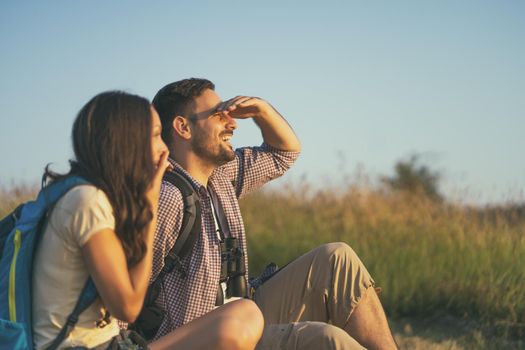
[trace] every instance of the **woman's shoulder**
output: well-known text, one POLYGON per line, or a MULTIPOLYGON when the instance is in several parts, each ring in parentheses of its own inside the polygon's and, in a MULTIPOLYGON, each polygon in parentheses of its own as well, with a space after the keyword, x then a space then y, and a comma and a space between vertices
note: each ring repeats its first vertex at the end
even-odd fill
POLYGON ((59 232, 63 232, 63 237, 68 237, 73 239, 78 246, 83 246, 92 235, 106 228, 114 230, 115 226, 115 220, 112 207, 105 193, 98 188, 92 185, 79 185, 69 190, 57 203, 57 210, 53 210, 50 222, 53 227, 59 232))
POLYGON ((100 205, 111 208, 108 198, 104 192, 100 189, 93 185, 89 184, 75 186, 69 190, 61 199, 57 205, 65 209, 74 210, 95 204, 100 205))

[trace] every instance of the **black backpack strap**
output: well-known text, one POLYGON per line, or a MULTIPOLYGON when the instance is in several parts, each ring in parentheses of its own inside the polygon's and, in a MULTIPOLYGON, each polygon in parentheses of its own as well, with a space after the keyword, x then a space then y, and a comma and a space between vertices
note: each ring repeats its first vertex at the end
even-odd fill
POLYGON ((201 232, 201 210, 199 197, 189 180, 182 174, 176 171, 172 172, 168 172, 164 175, 164 179, 179 189, 182 195, 184 207, 183 217, 181 227, 175 244, 164 259, 164 267, 157 277, 155 283, 162 280, 166 274, 170 272, 176 267, 184 279, 187 274, 182 265, 182 259, 190 253, 201 232))
POLYGON ((182 218, 182 223, 177 240, 168 254, 164 259, 164 267, 162 272, 167 269, 173 270, 172 264, 180 265, 182 259, 192 250, 201 230, 201 209, 199 196, 191 184, 189 179, 179 172, 175 171, 170 171, 164 175, 164 179, 179 189, 182 195, 182 200, 184 204, 184 214, 182 218))
POLYGON ((78 321, 79 315, 85 310, 97 299, 98 295, 96 288, 91 278, 89 278, 86 283, 81 293, 73 311, 67 318, 66 322, 57 336, 54 340, 45 350, 52 350, 57 349, 64 340, 68 336, 75 326, 78 321))

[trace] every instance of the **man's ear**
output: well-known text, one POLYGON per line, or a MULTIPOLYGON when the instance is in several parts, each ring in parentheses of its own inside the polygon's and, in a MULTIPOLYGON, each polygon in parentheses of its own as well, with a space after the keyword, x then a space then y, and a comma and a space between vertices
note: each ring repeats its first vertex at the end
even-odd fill
POLYGON ((182 116, 176 116, 173 121, 172 125, 174 130, 177 135, 186 140, 189 140, 191 137, 191 129, 189 125, 189 120, 186 118, 182 116))

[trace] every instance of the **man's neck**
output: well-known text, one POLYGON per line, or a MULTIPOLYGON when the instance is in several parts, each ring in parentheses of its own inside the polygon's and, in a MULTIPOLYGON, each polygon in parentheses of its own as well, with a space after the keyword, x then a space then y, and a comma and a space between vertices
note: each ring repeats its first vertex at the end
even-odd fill
POLYGON ((189 173, 192 178, 193 178, 203 186, 207 187, 208 181, 216 166, 211 165, 200 158, 191 152, 183 154, 179 154, 178 155, 176 151, 171 157, 185 170, 189 173))

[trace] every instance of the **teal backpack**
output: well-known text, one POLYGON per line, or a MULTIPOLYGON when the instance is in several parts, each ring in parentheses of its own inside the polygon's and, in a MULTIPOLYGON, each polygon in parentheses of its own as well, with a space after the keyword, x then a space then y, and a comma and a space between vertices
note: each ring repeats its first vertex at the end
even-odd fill
MULTIPOLYGON (((0 350, 33 349, 32 326, 32 271, 33 257, 41 237, 47 216, 54 205, 62 196, 72 188, 79 185, 88 184, 86 180, 75 176, 71 176, 60 180, 55 181, 41 190, 35 201, 30 201, 21 205, 5 218, 0 221, 0 350)), ((88 279, 76 305, 56 339, 46 350, 56 349, 69 334, 78 320, 78 316, 96 300, 97 293, 92 280, 88 279)))

